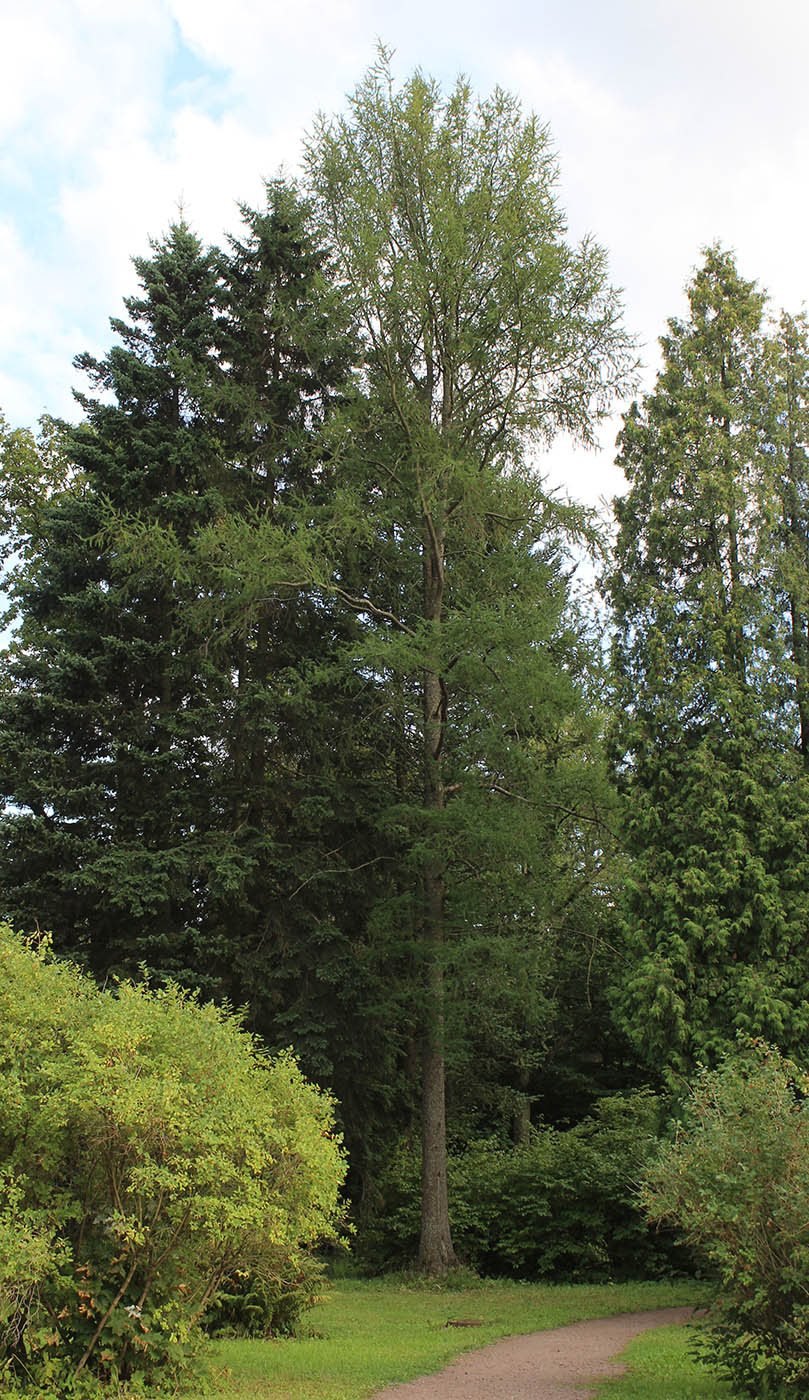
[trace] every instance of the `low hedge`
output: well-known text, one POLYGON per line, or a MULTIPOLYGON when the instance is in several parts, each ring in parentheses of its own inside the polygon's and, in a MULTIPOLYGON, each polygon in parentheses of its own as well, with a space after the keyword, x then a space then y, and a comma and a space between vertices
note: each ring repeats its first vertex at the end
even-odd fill
MULTIPOLYGON (((636 1195, 643 1171, 657 1149, 661 1106, 650 1092, 605 1097, 591 1117, 568 1129, 547 1126, 534 1129, 527 1144, 510 1148, 492 1140, 474 1141, 449 1155, 448 1174, 452 1231, 457 1254, 466 1264, 487 1275, 565 1281, 597 1281, 657 1277, 689 1270, 690 1260, 668 1232, 650 1228, 636 1195)), ((375 1270, 404 1267, 417 1254, 420 1225, 420 1163, 416 1148, 399 1147, 380 1180, 378 1207, 371 1222, 359 1233, 358 1252, 367 1266, 375 1270)))

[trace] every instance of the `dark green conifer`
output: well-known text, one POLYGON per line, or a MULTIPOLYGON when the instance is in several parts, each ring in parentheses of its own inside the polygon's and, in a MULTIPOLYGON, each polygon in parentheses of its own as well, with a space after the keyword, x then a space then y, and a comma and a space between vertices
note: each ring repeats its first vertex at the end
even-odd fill
POLYGON ((112 323, 121 341, 102 361, 85 354, 77 360, 101 397, 80 396, 86 422, 62 429, 63 450, 73 469, 61 489, 43 496, 34 539, 13 583, 13 604, 21 623, 4 658, 0 727, 0 786, 9 805, 2 821, 4 907, 17 923, 52 929, 57 944, 82 957, 98 972, 132 970, 141 961, 181 976, 195 960, 190 940, 197 913, 198 839, 207 824, 213 756, 210 749, 211 717, 219 700, 218 678, 179 627, 182 586, 146 558, 135 572, 122 566, 102 536, 106 506, 141 514, 181 541, 217 509, 219 463, 217 435, 203 402, 214 347, 216 278, 214 254, 206 253, 186 225, 181 222, 136 265, 144 293, 125 302, 131 320, 112 323))
POLYGON ((334 488, 334 467, 320 438, 335 404, 350 396, 354 346, 305 207, 292 189, 276 181, 262 211, 243 209, 244 229, 226 252, 206 251, 183 223, 136 263, 143 291, 126 302, 130 320, 113 322, 120 343, 102 359, 79 357, 99 396, 82 396, 86 421, 38 444, 29 435, 3 433, 4 506, 21 559, 12 586, 19 627, 2 661, 0 783, 8 805, 0 826, 0 880, 5 908, 18 925, 52 930, 56 946, 88 964, 100 978, 146 969, 247 1007, 251 1025, 276 1049, 294 1044, 308 1070, 339 1093, 352 1143, 400 1110, 392 969, 368 933, 369 910, 389 886, 391 841, 378 826, 378 809, 388 803, 389 745, 374 688, 351 657, 357 625, 324 591, 263 587, 266 561, 255 551, 242 569, 227 546, 206 552, 206 536, 255 535, 322 510, 334 488))
POLYGON ((671 321, 656 389, 625 418, 620 458, 630 489, 615 505, 620 529, 609 587, 617 628, 614 653, 615 751, 626 800, 624 831, 630 859, 622 905, 625 963, 616 997, 619 1018, 656 1069, 689 1069, 697 1059, 712 1061, 733 1044, 737 1030, 766 1037, 792 1052, 807 1045, 809 976, 805 931, 809 907, 809 795, 798 753, 798 715, 786 679, 790 666, 773 535, 773 449, 762 429, 763 293, 739 276, 731 254, 711 247, 689 290, 690 314, 685 322, 671 321))

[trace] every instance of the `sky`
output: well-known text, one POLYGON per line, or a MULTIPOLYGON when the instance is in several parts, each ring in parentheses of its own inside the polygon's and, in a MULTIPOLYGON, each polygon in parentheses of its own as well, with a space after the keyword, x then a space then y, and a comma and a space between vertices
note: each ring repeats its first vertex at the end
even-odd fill
MULTIPOLYGON (((72 389, 84 387, 72 359, 85 349, 101 356, 113 341, 108 322, 137 284, 130 261, 165 231, 180 209, 203 241, 217 243, 239 227, 238 203, 261 204, 264 180, 298 171, 303 142, 317 112, 338 113, 374 56, 378 39, 394 51, 393 71, 402 80, 417 67, 449 87, 462 72, 480 94, 505 86, 549 125, 560 168, 560 196, 573 242, 589 233, 608 250, 611 281, 623 289, 626 326, 639 341, 642 391, 652 386, 667 318, 685 312, 684 289, 706 245, 716 240, 735 250, 742 275, 756 279, 773 297, 773 309, 799 310, 809 295, 809 106, 805 96, 809 49, 809 5, 800 0, 581 0, 353 0, 26 0, 0 2, 0 409, 12 426, 32 425, 42 412, 78 418, 72 389)), ((621 404, 591 453, 560 442, 537 463, 551 484, 592 506, 611 499, 623 486, 614 458, 621 404)))

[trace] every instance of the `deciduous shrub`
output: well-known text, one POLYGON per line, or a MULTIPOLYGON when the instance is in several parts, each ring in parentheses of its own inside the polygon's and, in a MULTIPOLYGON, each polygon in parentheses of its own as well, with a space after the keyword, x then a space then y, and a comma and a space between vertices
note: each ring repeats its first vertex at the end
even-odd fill
POLYGON ((0 1065, 5 1091, 0 1102, 0 1370, 10 1388, 16 1376, 35 1381, 41 1394, 63 1396, 86 1386, 88 1378, 157 1380, 177 1373, 193 1351, 203 1319, 229 1278, 265 1267, 287 1282, 305 1274, 306 1244, 333 1233, 344 1166, 329 1099, 305 1081, 290 1054, 269 1061, 233 1015, 199 1003, 176 989, 156 991, 125 984, 114 993, 99 991, 81 974, 1 928, 0 933, 0 1065))
MULTIPOLYGON (((685 1254, 675 1250, 671 1238, 651 1232, 635 1196, 643 1170, 655 1150, 660 1109, 653 1095, 641 1092, 605 1098, 594 1115, 571 1129, 537 1128, 526 1145, 507 1148, 493 1141, 473 1142, 450 1157, 448 1170, 453 1237, 459 1256, 482 1273, 537 1279, 588 1280, 653 1276, 686 1266, 685 1254)), ((381 1205, 376 1219, 360 1240, 366 1258, 376 1267, 400 1266, 416 1254, 419 1228, 418 1153, 403 1148, 380 1183, 381 1205)))
POLYGON ((695 1082, 677 1138, 664 1148, 647 1175, 642 1196, 652 1219, 674 1223, 718 1276, 720 1294, 709 1315, 702 1350, 706 1359, 729 1376, 737 1393, 754 1397, 809 1394, 809 1079, 805 1073, 769 1046, 754 1041, 713 1072, 702 1072, 695 1082))

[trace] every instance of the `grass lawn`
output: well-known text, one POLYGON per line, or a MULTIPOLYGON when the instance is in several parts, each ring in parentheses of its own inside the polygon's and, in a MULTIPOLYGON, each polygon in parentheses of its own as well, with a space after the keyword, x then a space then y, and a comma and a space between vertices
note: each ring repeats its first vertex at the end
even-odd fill
MULTIPOLYGON (((435 1371, 462 1352, 508 1335, 540 1330, 592 1317, 705 1301, 700 1287, 689 1282, 556 1286, 487 1281, 467 1289, 410 1286, 397 1279, 338 1282, 322 1303, 307 1316, 302 1339, 275 1341, 222 1341, 215 1348, 212 1400, 361 1400, 387 1384, 435 1371), (448 1320, 475 1319, 483 1324, 472 1328, 448 1328, 448 1320)), ((696 1389, 683 1395, 719 1396, 725 1392, 696 1389)), ((182 1400, 196 1400, 195 1392, 190 1390, 182 1400)), ((659 1390, 647 1393, 661 1400, 664 1392, 659 1390)))
POLYGON ((714 1378, 706 1368, 693 1359, 690 1353, 691 1340, 688 1327, 666 1327, 642 1335, 634 1340, 619 1359, 632 1370, 627 1375, 605 1383, 597 1392, 599 1400, 725 1400, 733 1394, 728 1384, 714 1378))

